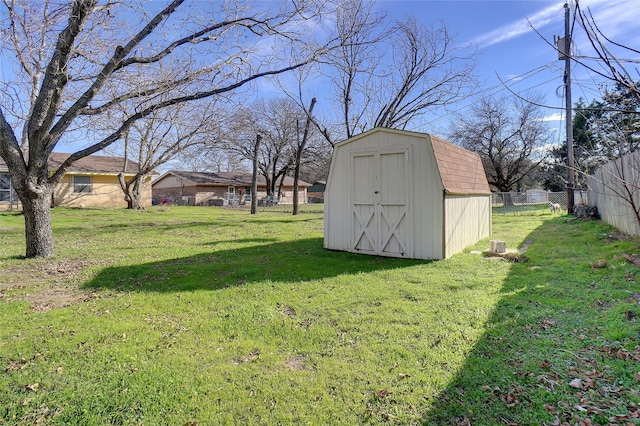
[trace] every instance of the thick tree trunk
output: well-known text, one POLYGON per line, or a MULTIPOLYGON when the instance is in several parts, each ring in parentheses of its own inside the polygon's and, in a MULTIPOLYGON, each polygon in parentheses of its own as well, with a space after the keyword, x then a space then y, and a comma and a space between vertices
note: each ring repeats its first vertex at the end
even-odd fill
POLYGON ((143 210, 140 200, 141 200, 140 191, 141 186, 144 176, 137 175, 133 178, 127 182, 125 182, 123 173, 119 173, 118 177, 121 188, 125 194, 124 199, 127 203, 127 209, 143 210))
POLYGON ((142 210, 144 209, 141 204, 140 188, 143 177, 141 176, 136 176, 132 182, 129 187, 129 198, 130 200, 128 204, 128 209, 142 210))
POLYGON ((50 212, 51 196, 51 190, 46 190, 35 198, 21 197, 25 222, 26 250, 26 258, 44 258, 52 256, 54 252, 53 234, 52 229, 50 212))

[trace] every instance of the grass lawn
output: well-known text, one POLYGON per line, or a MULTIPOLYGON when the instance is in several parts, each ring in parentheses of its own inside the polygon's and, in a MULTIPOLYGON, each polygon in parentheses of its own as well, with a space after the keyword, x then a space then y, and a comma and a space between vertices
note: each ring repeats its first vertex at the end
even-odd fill
POLYGON ((640 303, 638 243, 599 222, 578 222, 561 215, 494 215, 494 238, 505 240, 509 248, 519 248, 526 240, 534 240, 519 263, 487 259, 470 251, 488 248, 486 240, 445 261, 421 261, 370 257, 322 249, 323 212, 313 205, 294 218, 281 206, 250 216, 246 210, 184 207, 152 208, 145 211, 55 209, 52 213, 57 256, 46 260, 24 260, 23 218, 15 213, 0 213, 0 425, 27 424, 94 425, 345 424, 511 425, 640 424, 640 348, 639 331, 640 303))

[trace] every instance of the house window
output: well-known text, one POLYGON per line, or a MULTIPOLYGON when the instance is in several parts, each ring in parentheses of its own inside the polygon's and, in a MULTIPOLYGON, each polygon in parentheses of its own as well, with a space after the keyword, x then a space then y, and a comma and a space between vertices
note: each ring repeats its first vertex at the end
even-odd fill
POLYGON ((251 200, 251 188, 252 187, 249 186, 245 187, 245 198, 246 202, 250 202, 251 200))
POLYGON ((92 190, 92 185, 91 176, 73 176, 73 193, 80 194, 90 194, 92 190))
POLYGON ((235 198, 235 187, 231 186, 229 186, 228 189, 228 200, 234 200, 235 198))
POLYGON ((11 184, 10 175, 6 174, 0 174, 0 202, 11 202, 16 197, 13 193, 13 189, 11 184))

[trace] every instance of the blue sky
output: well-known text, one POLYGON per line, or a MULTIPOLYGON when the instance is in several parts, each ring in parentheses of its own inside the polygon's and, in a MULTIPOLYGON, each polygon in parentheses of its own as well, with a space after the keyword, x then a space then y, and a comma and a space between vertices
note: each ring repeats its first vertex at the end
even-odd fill
MULTIPOLYGON (((505 89, 498 78, 508 82, 514 92, 525 95, 529 91, 537 91, 545 96, 545 104, 557 108, 564 107, 563 82, 564 62, 557 59, 557 54, 527 23, 528 18, 546 40, 553 42, 554 35, 564 35, 564 2, 540 0, 530 1, 503 1, 459 0, 441 1, 429 0, 401 1, 387 0, 379 3, 394 16, 412 15, 427 25, 443 22, 461 46, 471 42, 479 51, 477 72, 480 78, 479 97, 494 93, 507 96, 510 92, 505 89)), ((640 0, 580 0, 581 10, 589 8, 602 31, 613 40, 640 49, 640 0)), ((574 103, 581 97, 589 101, 599 97, 597 86, 601 79, 577 65, 572 66, 572 90, 574 103)), ((444 134, 448 125, 447 117, 428 116, 421 122, 414 124, 413 130, 444 134)), ((557 135, 557 141, 564 140, 563 115, 559 109, 549 108, 544 111, 550 127, 557 135)), ((574 52, 580 55, 588 55, 592 52, 583 30, 576 25, 574 32, 574 52)), ((454 108, 463 113, 473 101, 469 100, 454 108)), ((637 76, 636 65, 631 64, 628 69, 637 76)))

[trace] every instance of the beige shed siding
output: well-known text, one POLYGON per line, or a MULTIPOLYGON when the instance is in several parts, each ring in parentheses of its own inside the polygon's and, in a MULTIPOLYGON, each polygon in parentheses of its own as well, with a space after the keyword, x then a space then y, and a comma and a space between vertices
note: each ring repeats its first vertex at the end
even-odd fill
MULTIPOLYGON (((54 193, 54 205, 65 207, 106 207, 110 208, 121 207, 127 207, 127 203, 124 199, 124 194, 120 187, 117 176, 113 175, 91 175, 91 193, 85 194, 78 194, 73 192, 73 175, 67 173, 56 187, 54 193)), ((151 189, 150 178, 147 178, 141 190, 142 194, 141 204, 146 207, 151 205, 151 189)))
POLYGON ((409 229, 412 234, 407 236, 410 251, 409 256, 414 258, 431 259, 442 259, 442 233, 441 229, 443 205, 443 192, 434 155, 426 135, 406 134, 398 132, 377 132, 369 134, 364 138, 351 139, 347 144, 337 145, 331 165, 325 197, 325 232, 324 247, 337 250, 351 250, 352 240, 354 234, 351 209, 353 201, 351 175, 353 154, 405 148, 410 148, 409 163, 410 170, 396 170, 397 173, 411 173, 408 177, 409 202, 408 213, 409 229))
POLYGON ((491 235, 491 200, 490 196, 481 195, 475 196, 455 196, 447 195, 445 199, 445 223, 444 228, 445 248, 445 258, 461 251, 468 246, 475 243, 481 239, 491 235))
POLYGON ((371 253, 376 246, 366 241, 374 235, 365 235, 364 228, 373 211, 378 222, 377 236, 383 235, 377 247, 379 255, 403 256, 421 259, 441 259, 453 255, 466 247, 491 234, 491 202, 489 188, 478 155, 427 134, 389 129, 373 129, 336 145, 333 156, 325 194, 325 216, 324 247, 330 249, 371 253), (380 191, 374 196, 362 196, 359 191, 380 191), (406 203, 406 224, 400 223, 404 209, 402 203, 406 203), (401 237, 393 241, 395 230, 401 237), (395 174, 399 182, 392 182, 395 174), (384 210, 384 217, 376 215, 384 210), (402 150, 409 155, 400 156, 402 150), (388 247, 379 247, 389 242, 388 247), (408 197, 401 196, 406 191, 408 197), (407 253, 401 252, 405 246, 407 253), (405 238, 407 232, 412 233, 405 238))
POLYGON ((414 155, 413 165, 415 180, 414 184, 413 205, 415 221, 414 225, 415 257, 422 259, 439 259, 444 258, 442 233, 444 189, 441 184, 441 180, 432 147, 426 137, 416 138, 416 144, 421 148, 413 151, 420 155, 414 155))

